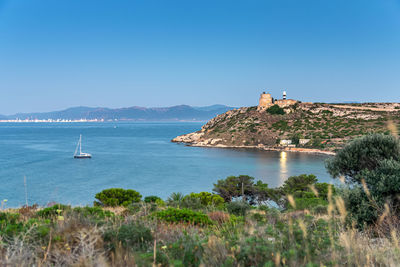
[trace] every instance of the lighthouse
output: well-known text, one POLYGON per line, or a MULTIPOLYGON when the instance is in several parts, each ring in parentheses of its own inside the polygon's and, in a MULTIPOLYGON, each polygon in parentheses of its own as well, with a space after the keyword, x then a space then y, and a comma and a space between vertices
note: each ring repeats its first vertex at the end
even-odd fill
POLYGON ((287 98, 287 96, 286 91, 283 91, 283 100, 286 100, 287 98))

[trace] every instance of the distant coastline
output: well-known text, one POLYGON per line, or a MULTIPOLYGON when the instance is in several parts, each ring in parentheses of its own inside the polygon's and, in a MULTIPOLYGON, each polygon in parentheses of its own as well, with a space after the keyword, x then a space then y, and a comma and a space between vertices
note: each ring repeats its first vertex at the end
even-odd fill
POLYGON ((215 105, 199 107, 186 105, 176 105, 178 106, 164 107, 159 107, 149 108, 136 106, 123 108, 115 108, 115 109, 100 107, 77 107, 69 108, 64 110, 38 113, 19 113, 12 115, 0 115, 0 122, 80 122, 125 121, 207 121, 216 116, 234 108, 223 105, 215 105))
POLYGON ((0 123, 69 123, 90 122, 205 122, 208 120, 144 120, 126 119, 116 120, 118 119, 113 120, 95 119, 89 120, 85 119, 75 120, 69 120, 59 119, 55 120, 49 119, 42 120, 34 119, 36 120, 24 119, 19 119, 15 120, 0 120, 0 123))
POLYGON ((14 122, 17 123, 32 123, 30 122, 38 123, 45 122, 43 123, 56 122, 54 123, 61 122, 104 122, 104 119, 94 119, 90 120, 84 119, 75 120, 57 119, 56 120, 50 119, 12 119, 8 120, 0 120, 0 123, 14 122))

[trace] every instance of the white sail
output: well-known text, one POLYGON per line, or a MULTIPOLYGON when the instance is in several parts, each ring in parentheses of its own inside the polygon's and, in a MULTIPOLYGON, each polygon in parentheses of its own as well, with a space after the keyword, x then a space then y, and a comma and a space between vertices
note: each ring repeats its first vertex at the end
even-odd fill
POLYGON ((87 153, 83 153, 82 150, 82 136, 81 134, 77 145, 75 150, 74 157, 75 158, 91 158, 91 154, 87 153), (78 147, 79 149, 79 155, 78 152, 78 147))
POLYGON ((81 152, 81 134, 75 150, 74 155, 75 157, 77 155, 78 149, 79 147, 80 149, 80 154, 81 152))

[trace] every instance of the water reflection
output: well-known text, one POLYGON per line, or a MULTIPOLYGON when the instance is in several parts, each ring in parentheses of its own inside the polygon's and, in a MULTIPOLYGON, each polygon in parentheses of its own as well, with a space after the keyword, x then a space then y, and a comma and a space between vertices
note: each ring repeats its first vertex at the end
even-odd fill
MULTIPOLYGON (((271 187, 276 187, 281 186, 288 177, 303 174, 315 174, 320 182, 330 182, 331 180, 324 167, 324 160, 328 157, 324 155, 290 152, 264 151, 260 150, 203 148, 192 148, 189 149, 197 150, 199 158, 196 158, 196 166, 202 159, 207 160, 207 170, 217 174, 217 179, 222 179, 230 175, 241 175, 243 174, 253 176, 257 180, 261 180, 266 183, 271 187)), ((216 179, 212 180, 210 176, 211 183, 214 183, 216 179)), ((198 176, 203 177, 199 172, 198 176)), ((195 156, 191 153, 191 157, 195 156)))
POLYGON ((283 184, 283 183, 287 178, 288 177, 287 174, 288 170, 287 169, 287 152, 282 152, 284 151, 280 152, 280 183, 283 184))

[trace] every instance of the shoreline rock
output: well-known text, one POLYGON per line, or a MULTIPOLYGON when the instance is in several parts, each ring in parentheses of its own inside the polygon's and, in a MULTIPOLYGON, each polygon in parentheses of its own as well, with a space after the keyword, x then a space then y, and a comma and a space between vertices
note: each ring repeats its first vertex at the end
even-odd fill
POLYGON ((179 136, 171 140, 172 142, 184 144, 187 146, 197 147, 218 148, 222 148, 233 149, 237 148, 244 149, 257 149, 267 151, 290 152, 294 152, 314 154, 335 155, 335 152, 316 149, 308 148, 284 147, 270 147, 262 145, 252 146, 240 145, 242 146, 236 146, 220 144, 215 144, 221 140, 213 139, 198 142, 191 140, 187 142, 179 140, 188 140, 188 135, 192 135, 193 133, 181 136, 179 136))

